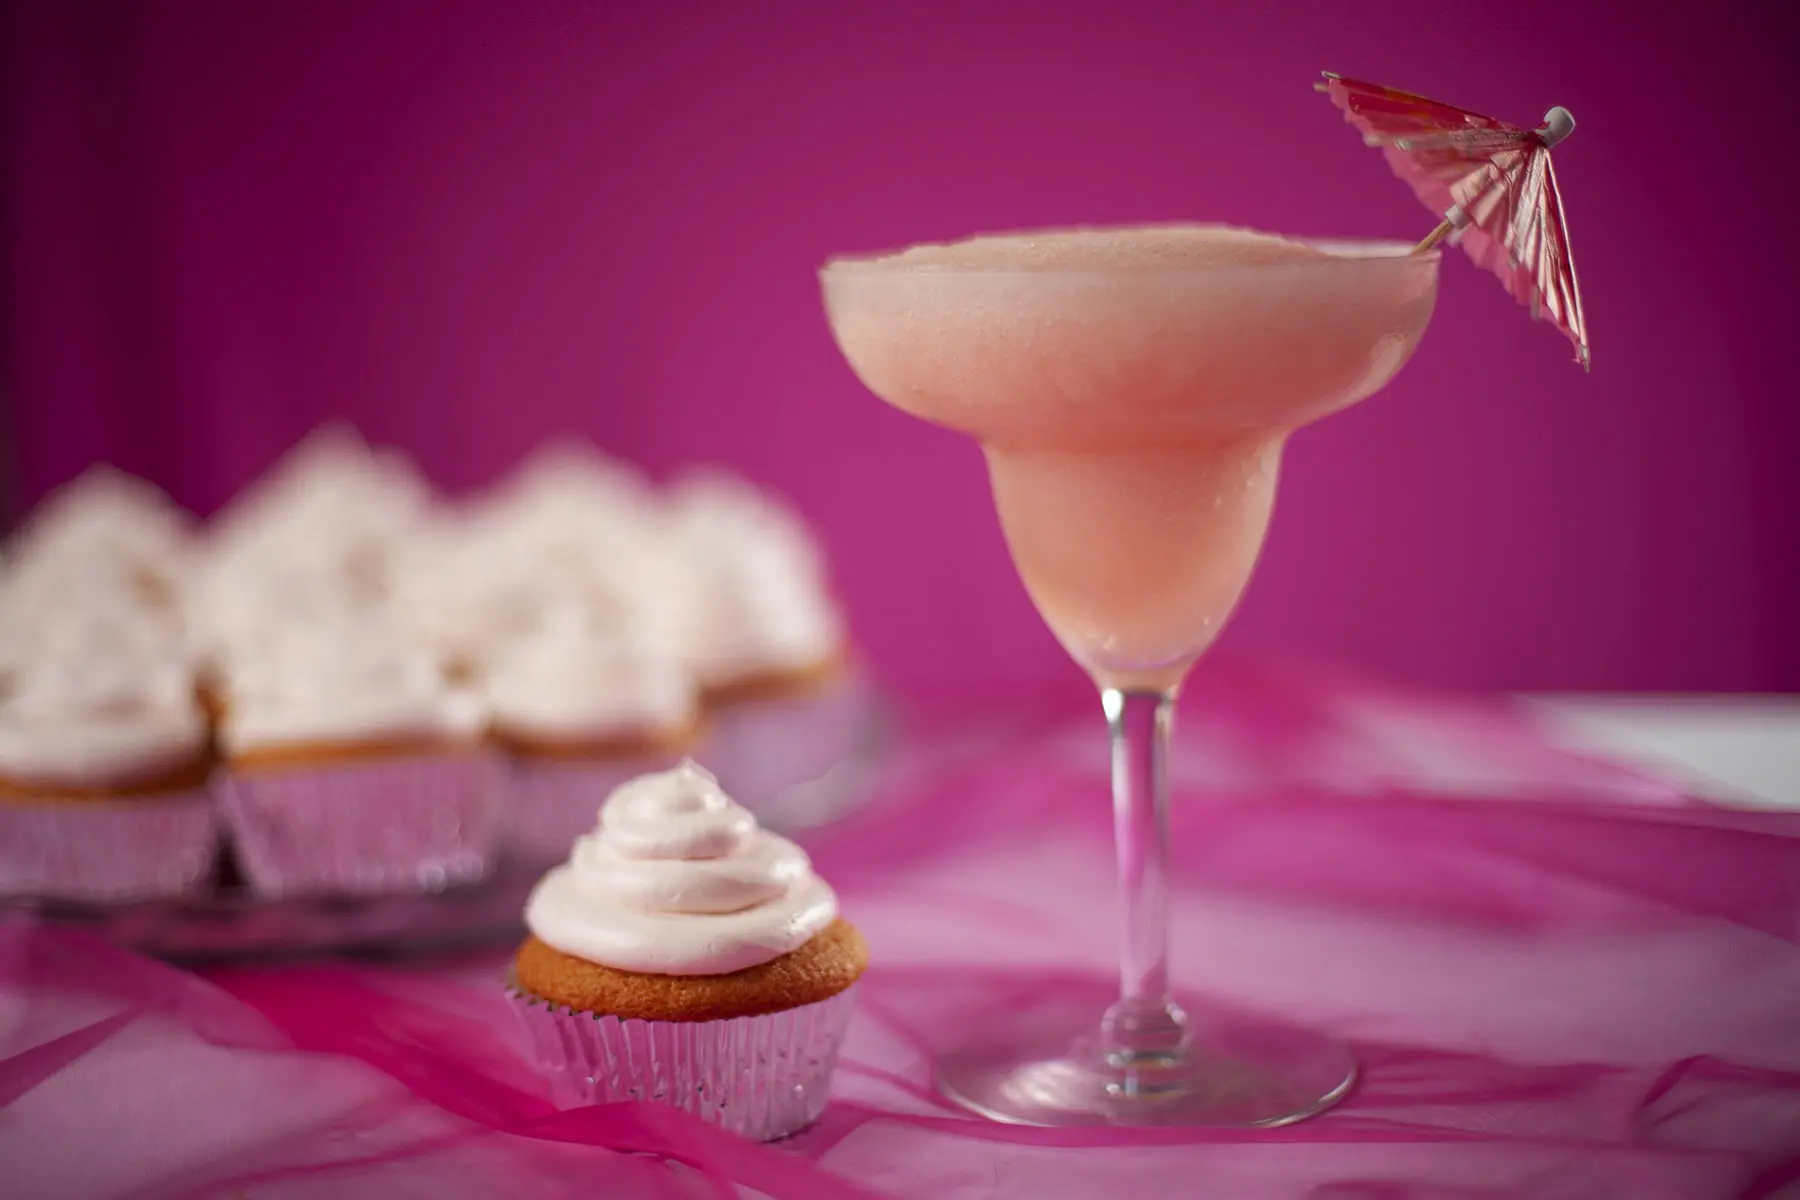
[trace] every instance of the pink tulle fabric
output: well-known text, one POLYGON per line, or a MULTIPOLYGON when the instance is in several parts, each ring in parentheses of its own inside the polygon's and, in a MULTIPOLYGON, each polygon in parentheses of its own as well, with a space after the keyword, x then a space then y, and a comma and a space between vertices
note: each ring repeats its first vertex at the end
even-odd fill
POLYGON ((1174 821, 1176 975, 1184 988, 1333 1031, 1357 1045, 1365 1079, 1338 1110, 1278 1131, 1037 1130, 974 1121, 935 1099, 928 1082, 935 1051, 1010 1006, 1106 1003, 1115 936, 1103 741, 1097 722, 944 710, 889 760, 877 802, 811 840, 816 858, 875 949, 829 1106, 817 1126, 781 1144, 754 1146, 673 1111, 631 1104, 557 1111, 524 1059, 500 987, 502 951, 449 961, 177 969, 57 928, 20 921, 0 927, 0 1152, 7 1194, 38 1197, 584 1196, 631 1197, 1193 1197, 1335 1200, 1772 1197, 1800 1191, 1800 814, 1737 812, 1689 802, 1657 781, 1547 749, 1503 704, 1423 699, 1313 672, 1219 672, 1187 702, 1174 821))

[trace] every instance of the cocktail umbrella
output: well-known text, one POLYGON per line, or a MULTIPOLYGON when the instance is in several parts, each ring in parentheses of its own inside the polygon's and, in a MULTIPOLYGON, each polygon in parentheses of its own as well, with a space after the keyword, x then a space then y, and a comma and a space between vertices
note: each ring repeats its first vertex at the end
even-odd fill
POLYGON ((1515 298, 1529 307, 1535 320, 1546 315, 1574 342, 1581 365, 1590 366, 1589 345, 1563 207, 1549 151, 1575 130, 1575 120, 1565 108, 1551 108, 1538 128, 1525 128, 1395 89, 1326 73, 1316 89, 1325 92, 1371 145, 1381 147, 1390 166, 1443 221, 1416 248, 1426 250, 1446 239, 1460 244, 1474 262, 1492 271, 1515 298))

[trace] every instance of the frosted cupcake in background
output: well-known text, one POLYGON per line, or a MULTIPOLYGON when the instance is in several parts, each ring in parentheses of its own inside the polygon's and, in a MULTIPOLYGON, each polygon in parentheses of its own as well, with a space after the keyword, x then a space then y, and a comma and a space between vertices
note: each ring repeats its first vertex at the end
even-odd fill
POLYGON ((99 466, 46 498, 8 545, 0 575, 0 894, 108 904, 184 894, 208 883, 216 855, 217 827, 206 785, 212 765, 209 730, 195 698, 194 649, 178 602, 190 529, 186 516, 153 486, 99 466))
POLYGON ((483 877, 491 862, 499 815, 498 771, 482 743, 484 717, 477 697, 449 683, 438 660, 386 622, 371 619, 271 630, 265 641, 247 644, 221 664, 218 739, 226 769, 220 802, 247 884, 263 896, 315 893, 359 894, 433 890, 483 877))
POLYGON ((184 663, 163 659, 128 636, 109 643, 98 625, 84 628, 79 650, 67 645, 56 655, 13 664, 0 684, 0 894, 102 903, 119 903, 181 895, 200 889, 210 881, 218 839, 208 782, 212 764, 206 720, 196 701, 191 672, 184 663))
POLYGON ((530 934, 514 959, 510 993, 541 1070, 564 1106, 646 1099, 672 1105, 748 1138, 772 1141, 809 1125, 823 1110, 851 1009, 852 988, 867 967, 868 950, 859 932, 839 915, 836 894, 815 873, 801 848, 758 827, 755 817, 730 799, 710 774, 692 762, 624 784, 607 799, 598 828, 577 840, 566 863, 551 870, 531 893, 524 916, 530 934))
POLYGON ((535 454, 507 481, 450 509, 438 522, 435 545, 420 547, 396 580, 394 612, 449 657, 490 710, 490 739, 508 756, 508 846, 523 860, 537 866, 561 856, 617 783, 649 768, 667 765, 693 744, 700 717, 698 690, 678 640, 685 625, 671 615, 692 595, 661 569, 674 558, 662 547, 660 503, 647 481, 632 468, 571 443, 554 443, 535 454))
POLYGON ((173 601, 167 590, 181 573, 193 531, 191 518, 155 486, 105 465, 95 466, 43 499, 7 546, 6 559, 10 585, 17 586, 28 580, 43 586, 78 579, 84 588, 121 586, 151 608, 167 608, 173 601))
POLYGON ((328 425, 310 435, 234 499, 196 540, 185 600, 189 618, 207 659, 203 676, 206 701, 216 710, 223 663, 286 631, 348 626, 380 615, 400 553, 426 522, 432 498, 428 487, 409 462, 395 452, 373 450, 348 426, 328 425))
POLYGON ((98 466, 44 498, 7 545, 0 569, 0 639, 19 642, 41 642, 48 632, 70 632, 81 621, 100 621, 153 647, 161 658, 186 658, 195 650, 182 607, 192 541, 191 519, 155 487, 105 466, 98 466))
POLYGON ((843 625, 826 576, 823 555, 803 520, 780 501, 743 480, 718 470, 682 479, 671 492, 671 531, 688 557, 704 591, 693 632, 692 659, 711 703, 723 705, 740 700, 784 696, 813 690, 837 677, 848 663, 843 625))
POLYGON ((429 523, 408 541, 397 561, 389 597, 390 612, 448 661, 459 678, 479 679, 485 660, 515 638, 530 635, 549 613, 574 603, 617 612, 621 623, 636 621, 624 612, 614 580, 636 575, 625 563, 638 559, 634 549, 653 540, 651 529, 657 501, 648 483, 636 470, 577 443, 555 442, 534 453, 519 470, 497 486, 469 498, 440 505, 429 523))
POLYGON ((464 682, 472 676, 479 651, 493 639, 503 622, 493 614, 495 593, 501 590, 502 572, 484 561, 480 552, 446 516, 435 518, 398 549, 382 606, 387 619, 407 629, 421 644, 442 661, 451 678, 464 682))
POLYGON ((385 606, 389 618, 408 631, 445 662, 453 678, 477 685, 489 661, 507 644, 532 632, 552 609, 569 598, 534 555, 496 529, 477 529, 460 519, 442 518, 426 534, 414 539, 398 558, 385 606))
POLYGON ((0 572, 0 678, 25 667, 86 664, 94 662, 144 662, 162 666, 176 666, 192 674, 200 658, 199 644, 180 612, 147 600, 131 584, 99 577, 84 586, 78 576, 47 589, 38 581, 16 581, 8 572, 0 572))
POLYGON ((732 795, 764 814, 788 793, 815 783, 854 756, 865 719, 840 609, 831 590, 821 550, 801 517, 777 499, 734 476, 712 470, 679 482, 670 503, 675 541, 700 583, 689 641, 690 659, 703 687, 708 717, 707 755, 732 795))
POLYGON ((373 450, 345 426, 327 426, 310 436, 243 492, 212 521, 197 547, 193 603, 197 619, 229 637, 238 623, 305 622, 350 611, 373 610, 381 605, 400 551, 425 523, 431 502, 430 489, 401 455, 373 450))
POLYGON ((346 586, 378 591, 388 561, 398 546, 424 523, 433 500, 429 487, 404 454, 372 448, 349 426, 331 423, 313 432, 240 494, 210 522, 206 536, 208 556, 216 570, 286 567, 299 572, 325 572, 346 586))
POLYGON ((538 593, 559 601, 573 589, 588 589, 608 565, 636 558, 636 551, 652 539, 660 504, 650 484, 634 468, 572 442, 555 442, 538 451, 502 483, 454 506, 459 519, 458 535, 468 549, 492 567, 491 575, 521 580, 538 593))
MULTIPOLYGON (((825 777, 857 749, 867 710, 855 703, 841 623, 818 548, 799 516, 745 482, 716 472, 661 490, 635 468, 573 440, 546 444, 501 484, 460 502, 437 497, 406 457, 370 446, 347 425, 329 425, 308 436, 202 529, 156 488, 101 466, 51 495, 0 552, 0 723, 5 723, 4 795, 34 800, 114 799, 170 792, 128 749, 214 751, 225 763, 218 804, 247 882, 261 895, 411 892, 479 878, 495 857, 502 803, 516 796, 508 845, 538 864, 559 856, 619 780, 696 752, 717 763, 734 795, 770 820, 792 819, 771 803, 825 777)), ((169 880, 90 886, 85 894, 127 897, 189 886, 193 856, 165 841, 169 880)), ((211 826, 181 825, 194 846, 212 846, 211 826)), ((24 863, 33 844, 15 839, 0 854, 24 863)))
POLYGON ((574 515, 604 525, 631 520, 656 505, 653 485, 636 465, 605 453, 588 442, 570 438, 548 440, 528 455, 510 475, 472 501, 472 508, 510 529, 532 523, 534 517, 542 515, 550 526, 565 526, 558 514, 574 515))
POLYGON ((595 813, 617 785, 647 770, 671 764, 696 742, 702 713, 694 680, 680 659, 620 635, 618 628, 571 601, 545 614, 535 627, 506 641, 489 656, 480 684, 489 718, 491 739, 508 754, 511 765, 507 790, 508 844, 520 859, 538 866, 561 857, 572 840, 591 825, 595 813))

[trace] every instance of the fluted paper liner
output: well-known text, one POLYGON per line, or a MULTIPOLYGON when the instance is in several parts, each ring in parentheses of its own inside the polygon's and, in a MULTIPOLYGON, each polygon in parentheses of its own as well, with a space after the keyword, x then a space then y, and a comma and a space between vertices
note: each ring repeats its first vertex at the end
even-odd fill
POLYGON ((827 1103, 831 1079, 853 1006, 851 989, 814 1004, 751 1017, 690 1022, 625 1019, 572 1010, 525 991, 509 980, 508 991, 527 1034, 538 1068, 549 1078, 555 1100, 565 1107, 628 1101, 650 1101, 670 1105, 747 1138, 764 1142, 791 1135, 815 1121, 827 1103))
POLYGON ((231 773, 221 786, 220 803, 247 881, 260 895, 329 894, 359 895, 433 891, 482 878, 492 865, 504 775, 491 757, 448 755, 231 773))
POLYGON ((106 800, 12 797, 0 804, 0 895, 37 897, 75 902, 120 903, 185 895, 208 884, 218 841, 217 824, 209 793, 203 788, 164 795, 106 800))

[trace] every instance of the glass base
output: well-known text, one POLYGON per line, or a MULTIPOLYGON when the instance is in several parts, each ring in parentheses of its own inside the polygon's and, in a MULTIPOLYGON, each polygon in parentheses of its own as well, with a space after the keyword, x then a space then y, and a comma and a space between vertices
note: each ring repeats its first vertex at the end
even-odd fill
POLYGON ((1183 998, 1191 1023, 1190 1048, 1179 1055, 1142 1057, 1130 1062, 1110 1060, 1101 1043, 1099 1014, 1089 1007, 1078 1013, 1038 1013, 1022 1027, 1016 1020, 990 1031, 992 1036, 941 1056, 937 1070, 937 1088, 952 1101, 991 1120, 1035 1126, 1218 1127, 1274 1127, 1296 1122, 1324 1111, 1348 1094, 1356 1078, 1355 1061, 1343 1045, 1309 1031, 1217 1010, 1183 998))

